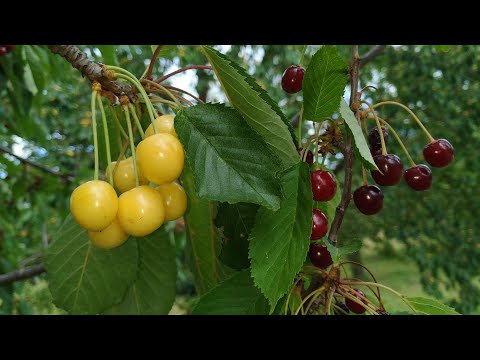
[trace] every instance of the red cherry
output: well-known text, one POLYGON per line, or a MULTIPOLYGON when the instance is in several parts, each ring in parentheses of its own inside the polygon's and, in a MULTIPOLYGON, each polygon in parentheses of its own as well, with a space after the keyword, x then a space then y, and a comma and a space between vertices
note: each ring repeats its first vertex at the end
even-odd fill
POLYGON ((290 94, 299 92, 302 88, 302 84, 305 71, 303 67, 296 65, 291 65, 283 72, 281 84, 284 91, 290 94))
POLYGON ((311 173, 311 178, 313 197, 314 201, 328 201, 332 199, 335 195, 337 186, 335 178, 330 172, 323 170, 317 170, 311 173))
POLYGON ((316 243, 314 243, 310 245, 308 255, 310 259, 310 260, 314 266, 324 269, 331 265, 333 262, 331 255, 325 245, 320 245, 316 243))
POLYGON ((354 202, 359 211, 366 215, 370 215, 378 213, 382 209, 384 196, 382 190, 378 187, 374 185, 364 185, 359 188, 355 191, 353 196, 354 202))
POLYGON ((371 174, 376 183, 382 186, 392 186, 398 184, 402 177, 403 173, 403 164, 400 158, 393 154, 388 154, 386 155, 378 155, 373 158, 377 166, 380 171, 376 170, 371 171, 371 174))
MULTIPOLYGON (((362 305, 346 297, 345 302, 348 308, 353 312, 357 314, 362 314, 367 310, 362 305)), ((356 293, 364 297, 365 297, 365 295, 361 290, 357 289, 353 289, 356 293)), ((357 299, 366 304, 366 301, 358 295, 354 295, 357 299)))
MULTIPOLYGON (((369 144, 371 149, 376 150, 380 149, 381 151, 381 142, 380 135, 378 129, 378 127, 374 127, 370 132, 368 136, 369 144)), ((385 143, 386 144, 388 140, 388 129, 383 126, 381 126, 382 131, 385 143)))
POLYGON ((422 164, 411 167, 404 172, 404 178, 409 187, 417 191, 422 191, 426 190, 430 188, 432 184, 432 173, 429 167, 425 165, 422 164))
POLYGON ((444 167, 450 164, 454 159, 454 151, 453 147, 450 142, 445 139, 440 139, 432 142, 424 147, 423 154, 425 159, 431 166, 436 167, 444 167))
POLYGON ((317 209, 313 209, 312 216, 312 230, 310 238, 312 240, 317 240, 321 238, 327 234, 328 228, 328 221, 325 215, 321 211, 317 209))
MULTIPOLYGON (((313 164, 313 154, 309 149, 307 152, 306 159, 305 159, 307 164, 310 166, 313 164)), ((297 153, 298 151, 299 156, 302 156, 302 148, 297 148, 297 153)))

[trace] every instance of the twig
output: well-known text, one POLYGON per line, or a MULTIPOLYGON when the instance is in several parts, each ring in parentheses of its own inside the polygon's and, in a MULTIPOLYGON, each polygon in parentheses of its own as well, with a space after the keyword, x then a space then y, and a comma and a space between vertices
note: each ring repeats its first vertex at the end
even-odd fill
MULTIPOLYGON (((351 198, 352 173, 353 171, 353 160, 352 141, 349 135, 345 140, 344 159, 345 173, 342 196, 340 203, 336 209, 335 217, 332 223, 328 238, 329 242, 333 245, 337 245, 337 237, 347 208, 350 202, 351 198)), ((350 107, 358 101, 358 87, 359 71, 360 57, 358 51, 358 45, 352 45, 352 63, 350 72, 351 84, 350 107)))
POLYGON ((159 78, 160 79, 155 80, 155 82, 160 83, 164 81, 172 76, 185 71, 192 69, 199 69, 208 70, 212 70, 214 69, 210 66, 206 65, 190 65, 175 71, 171 73, 159 78))
POLYGON ((376 45, 370 50, 360 58, 360 62, 359 67, 360 69, 373 59, 378 56, 382 54, 383 54, 384 50, 386 49, 387 45, 376 45))
POLYGON ((158 45, 156 49, 153 54, 149 64, 149 66, 145 75, 143 78, 150 80, 152 80, 152 72, 156 61, 160 51, 163 46, 164 45, 158 45))
POLYGON ((63 57, 74 67, 78 70, 91 81, 97 81, 106 89, 118 96, 125 94, 129 96, 132 96, 134 92, 132 87, 128 84, 124 84, 110 79, 106 76, 106 72, 102 66, 95 62, 88 60, 87 55, 76 47, 72 45, 48 45, 48 48, 55 54, 57 54, 63 57))
POLYGON ((188 95, 194 99, 198 102, 203 104, 205 103, 203 100, 196 96, 184 90, 173 86, 169 86, 165 85, 164 87, 170 90, 174 90, 185 94, 188 95))
POLYGON ((27 159, 17 155, 11 151, 7 148, 0 146, 0 151, 10 155, 16 158, 22 162, 52 175, 59 177, 69 182, 71 182, 74 180, 72 176, 68 174, 63 174, 56 171, 46 166, 39 164, 27 159))
POLYGON ((46 271, 44 265, 40 264, 41 265, 36 265, 29 267, 21 269, 8 273, 0 275, 0 286, 6 285, 13 282, 28 279, 39 275, 46 271))

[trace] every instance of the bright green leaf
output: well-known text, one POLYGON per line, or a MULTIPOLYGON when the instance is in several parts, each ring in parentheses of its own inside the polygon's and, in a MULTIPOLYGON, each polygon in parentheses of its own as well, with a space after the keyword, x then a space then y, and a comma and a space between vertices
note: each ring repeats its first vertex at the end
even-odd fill
POLYGON ((114 307, 113 312, 120 314, 168 314, 174 302, 176 293, 176 271, 175 250, 164 227, 160 229, 148 236, 142 238, 136 239, 138 246, 138 273, 136 281, 129 288, 122 303, 114 307))
POLYGON ((443 304, 436 300, 422 297, 407 297, 406 299, 412 307, 414 307, 418 314, 425 315, 460 315, 455 309, 443 304))
POLYGON ((244 118, 247 122, 257 133, 261 135, 270 148, 278 157, 282 163, 282 170, 283 170, 298 162, 299 158, 295 145, 295 135, 292 127, 279 108, 268 95, 243 68, 224 55, 210 47, 204 46, 202 48, 214 70, 231 104, 244 118))
POLYGON ((117 66, 118 64, 116 53, 116 50, 117 46, 113 45, 98 45, 97 47, 100 51, 102 55, 103 61, 105 64, 117 66))
POLYGON ((250 267, 250 261, 248 257, 248 237, 255 220, 255 216, 258 210, 258 205, 254 204, 244 203, 233 204, 223 203, 219 205, 215 221, 215 225, 222 229, 222 249, 219 258, 224 264, 234 269, 239 270, 250 267))
POLYGON ((360 250, 363 244, 361 240, 357 238, 343 239, 340 247, 334 247, 325 237, 324 241, 331 255, 333 262, 337 264, 340 262, 340 256, 356 252, 360 250))
POLYGON ((343 60, 337 52, 335 46, 330 45, 326 46, 322 46, 313 56, 305 73, 304 79, 302 84, 304 97, 304 115, 307 120, 320 121, 327 117, 331 116, 339 107, 347 81, 348 67, 347 63, 343 60))
POLYGON ((201 297, 199 301, 192 311, 192 315, 264 315, 268 314, 268 305, 267 301, 258 288, 254 286, 253 281, 250 275, 250 271, 247 269, 236 273, 226 280, 201 297))
POLYGON ((276 163, 262 138, 252 130, 237 111, 219 104, 204 104, 184 109, 175 117, 175 129, 181 142, 185 149, 186 155, 194 173, 195 186, 198 195, 202 198, 221 201, 230 203, 249 202, 259 204, 272 209, 278 209, 281 197, 281 189, 279 179, 274 175, 277 171, 276 163))
POLYGON ((361 161, 367 169, 372 170, 378 169, 373 159, 371 154, 366 140, 355 116, 345 101, 343 99, 340 103, 340 115, 344 120, 349 132, 352 136, 354 145, 354 150, 356 155, 361 161))
MULTIPOLYGON (((163 58, 168 57, 171 53, 176 47, 176 45, 163 45, 163 46, 158 55, 158 58, 163 58)), ((152 45, 151 47, 153 55, 153 51, 154 53, 158 45, 152 45)))
POLYGON ((137 245, 135 241, 128 241, 119 248, 108 250, 97 248, 90 243, 87 231, 74 222, 73 218, 69 215, 46 252, 44 258, 49 280, 49 287, 56 305, 73 314, 97 314, 122 301, 128 287, 132 284, 136 277, 138 256, 137 245))
POLYGON ((439 52, 445 52, 445 53, 450 51, 453 46, 454 45, 434 45, 434 49, 439 52))
POLYGON ((276 211, 260 208, 257 214, 256 221, 249 238, 250 242, 249 256, 251 260, 252 275, 256 284, 267 298, 273 311, 277 302, 287 291, 291 287, 295 276, 300 270, 305 260, 310 243, 310 236, 312 225, 312 215, 313 203, 309 169, 306 163, 300 162, 284 172, 282 180, 285 196, 282 202, 280 209, 276 211))

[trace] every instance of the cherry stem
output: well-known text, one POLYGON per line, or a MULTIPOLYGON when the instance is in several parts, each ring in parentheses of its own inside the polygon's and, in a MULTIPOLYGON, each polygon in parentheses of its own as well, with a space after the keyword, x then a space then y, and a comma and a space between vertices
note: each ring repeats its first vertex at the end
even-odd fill
POLYGON ((298 314, 302 308, 303 311, 303 307, 307 300, 311 298, 316 295, 317 298, 325 289, 325 286, 322 285, 322 286, 308 295, 304 298, 299 306, 295 312, 294 315, 298 315, 298 314))
POLYGON ((150 79, 151 77, 154 66, 160 51, 162 49, 163 45, 158 45, 155 50, 153 54, 148 67, 142 78, 145 78, 150 79))
POLYGON ((301 279, 301 277, 299 277, 295 282, 287 297, 285 304, 284 316, 288 314, 289 302, 292 292, 295 291, 296 288, 298 284, 301 279))
POLYGON ((197 101, 198 103, 205 104, 205 103, 203 100, 196 96, 180 88, 175 87, 173 86, 169 86, 165 85, 164 87, 167 89, 176 91, 182 93, 191 97, 197 101))
POLYGON ((301 66, 303 62, 306 52, 306 51, 308 47, 308 45, 304 45, 303 50, 302 48, 301 58, 299 64, 299 66, 301 66))
POLYGON ((167 89, 163 86, 152 81, 151 80, 143 79, 142 82, 150 85, 156 87, 161 90, 165 93, 176 103, 179 108, 183 108, 183 107, 177 98, 167 89))
MULTIPOLYGON (((346 288, 341 290, 345 293, 348 294, 354 298, 358 300, 357 296, 361 298, 359 299, 365 301, 366 304, 371 311, 375 314, 376 314, 376 310, 381 306, 377 305, 370 300, 364 295, 362 295, 357 292, 353 289, 349 287, 346 288)), ((377 297, 375 293, 372 291, 375 295, 377 297)))
POLYGON ((134 106, 130 103, 128 103, 128 106, 131 113, 133 117, 137 127, 140 133, 142 139, 145 139, 145 134, 142 128, 141 123, 136 113, 134 106))
POLYGON ((333 295, 335 292, 335 286, 332 286, 332 287, 327 295, 327 297, 325 305, 325 313, 326 315, 330 315, 330 310, 332 303, 333 295))
POLYGON ((99 163, 98 142, 97 130, 96 113, 96 99, 97 91, 92 91, 91 102, 92 124, 93 135, 94 141, 94 155, 95 159, 94 168, 94 180, 98 180, 99 176, 99 163))
POLYGON ((178 106, 174 102, 167 100, 164 99, 160 97, 151 96, 150 99, 151 102, 154 103, 161 103, 169 105, 169 106, 174 108, 178 108, 178 106))
POLYGON ((131 149, 134 168, 135 178, 135 182, 137 188, 139 185, 139 181, 138 170, 137 166, 135 149, 132 128, 128 106, 124 105, 122 105, 126 117, 126 121, 127 123, 130 141, 130 145, 131 149))
POLYGON ((369 282, 361 282, 363 281, 357 282, 353 282, 349 281, 351 282, 342 282, 342 284, 349 285, 366 285, 364 286, 370 285, 380 287, 385 289, 391 292, 396 295, 400 298, 413 310, 416 315, 418 313, 417 312, 415 308, 405 299, 404 295, 403 295, 396 291, 382 284, 369 282))
POLYGON ((382 123, 388 127, 388 128, 392 133, 401 147, 408 159, 412 167, 416 166, 416 164, 412 158, 410 154, 406 148, 404 144, 397 133, 389 123, 385 120, 379 117, 379 119, 382 123))
POLYGON ((428 138, 430 142, 434 142, 435 140, 420 120, 414 113, 413 111, 403 104, 397 102, 391 101, 384 101, 374 105, 373 108, 374 109, 379 106, 384 105, 395 105, 400 107, 407 111, 416 121, 428 138))
POLYGON ((155 81, 156 83, 160 83, 164 81, 172 76, 185 71, 193 69, 212 70, 213 70, 213 67, 205 65, 190 65, 175 71, 169 74, 163 76, 156 80, 155 81))
POLYGON ((348 315, 348 314, 344 309, 339 306, 335 304, 332 304, 332 305, 335 309, 339 311, 344 315, 348 315))
POLYGON ((348 292, 339 289, 338 293, 343 296, 360 305, 367 311, 371 314, 376 314, 376 310, 372 305, 374 304, 369 301, 369 300, 357 293, 355 294, 357 295, 363 299, 364 299, 371 304, 366 304, 355 296, 348 292))
POLYGON ((363 186, 367 186, 368 184, 366 169, 364 165, 362 163, 362 168, 363 182, 363 186))
POLYGON ((112 106, 109 106, 110 111, 114 120, 115 121, 117 126, 123 137, 127 140, 128 140, 128 136, 120 122, 117 115, 115 110, 114 110, 112 106))
POLYGON ((320 132, 323 122, 321 123, 317 123, 315 129, 315 169, 317 170, 319 169, 318 162, 318 153, 320 132))
MULTIPOLYGON (((375 276, 374 275, 367 267, 360 263, 353 261, 345 261, 341 263, 344 264, 350 264, 358 266, 362 268, 367 271, 375 283, 378 283, 375 276)), ((381 304, 381 294, 379 289, 378 291, 378 297, 381 304)))
POLYGON ((301 145, 302 143, 302 130, 303 116, 304 108, 303 103, 300 111, 298 127, 298 141, 301 145))
POLYGON ((97 95, 96 98, 100 109, 104 131, 105 143, 107 159, 107 166, 109 178, 110 185, 113 187, 113 178, 111 164, 111 152, 110 148, 109 131, 106 117, 105 112, 100 94, 97 91, 97 95))
POLYGON ((379 121, 378 117, 372 106, 367 102, 366 101, 362 101, 360 102, 368 106, 374 117, 377 124, 377 126, 381 142, 382 151, 382 155, 387 155, 387 152, 384 138, 382 128, 379 121))

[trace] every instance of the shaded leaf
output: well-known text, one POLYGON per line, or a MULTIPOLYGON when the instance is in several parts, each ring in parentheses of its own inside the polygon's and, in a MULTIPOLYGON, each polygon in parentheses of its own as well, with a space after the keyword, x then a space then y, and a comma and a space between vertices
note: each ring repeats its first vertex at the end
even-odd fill
POLYGON ((407 297, 406 300, 414 307, 418 314, 425 315, 460 315, 455 309, 443 304, 438 301, 434 299, 427 298, 421 297, 407 297))

